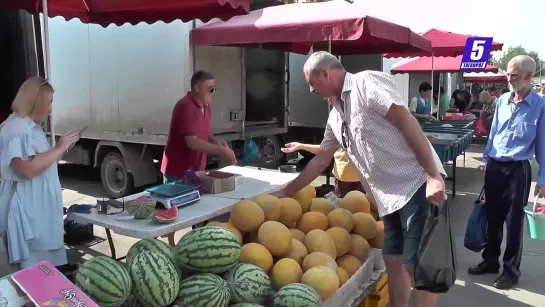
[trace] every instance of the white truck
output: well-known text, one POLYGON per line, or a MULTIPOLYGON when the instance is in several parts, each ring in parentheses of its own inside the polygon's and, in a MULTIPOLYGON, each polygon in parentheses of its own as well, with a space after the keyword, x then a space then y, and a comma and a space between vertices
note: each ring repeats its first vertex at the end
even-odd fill
MULTIPOLYGON (((87 128, 77 146, 63 157, 69 162, 101 168, 102 183, 107 194, 114 198, 130 194, 133 188, 156 183, 160 177, 158 166, 166 141, 173 105, 189 91, 189 80, 195 70, 207 70, 215 75, 218 89, 212 107, 212 126, 214 135, 229 142, 237 154, 241 154, 245 137, 252 137, 260 147, 261 158, 257 165, 274 169, 286 159, 280 149, 286 141, 321 142, 329 108, 320 98, 310 94, 303 77, 302 68, 305 56, 253 48, 193 46, 190 42, 190 30, 202 24, 198 21, 146 24, 102 27, 97 25, 84 24, 77 20, 66 21, 62 18, 49 19, 51 66, 51 82, 55 89, 52 117, 56 135, 87 128)), ((0 105, 8 107, 19 85, 26 77, 37 74, 42 60, 37 50, 41 51, 39 32, 39 19, 23 12, 0 12, 0 22, 12 25, 13 33, 11 40, 4 40, 13 48, 27 51, 11 57, 11 69, 3 74, 8 77, 20 74, 8 88, 0 105)), ((343 56, 342 61, 350 72, 368 69, 382 70, 382 55, 343 56)), ((3 41, 0 50, 6 49, 3 41)))

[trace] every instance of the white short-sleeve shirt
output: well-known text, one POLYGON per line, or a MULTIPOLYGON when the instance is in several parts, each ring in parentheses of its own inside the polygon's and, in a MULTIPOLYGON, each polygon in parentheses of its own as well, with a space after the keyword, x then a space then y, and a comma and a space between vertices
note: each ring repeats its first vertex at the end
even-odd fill
MULTIPOLYGON (((401 131, 385 118, 388 111, 393 104, 406 107, 397 90, 395 82, 390 75, 376 71, 366 71, 355 74, 346 73, 341 98, 344 109, 340 103, 335 103, 333 108, 330 112, 323 140, 320 149, 329 150, 347 146, 346 150, 349 158, 356 168, 366 191, 371 193, 376 202, 380 216, 390 214, 402 208, 425 182, 427 178, 413 151, 409 146, 401 131)), ((446 175, 444 168, 432 145, 428 143, 432 152, 435 163, 440 173, 446 175)))

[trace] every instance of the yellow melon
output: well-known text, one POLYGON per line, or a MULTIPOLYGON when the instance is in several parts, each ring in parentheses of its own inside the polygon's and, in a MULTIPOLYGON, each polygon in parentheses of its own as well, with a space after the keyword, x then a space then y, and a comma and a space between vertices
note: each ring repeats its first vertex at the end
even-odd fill
POLYGON ((304 213, 308 212, 310 208, 312 203, 312 199, 305 189, 303 189, 299 191, 292 197, 301 205, 302 211, 304 213))
POLYGON ((300 283, 303 273, 303 272, 299 264, 294 260, 290 258, 283 258, 277 262, 274 266, 272 270, 271 277, 271 281, 273 285, 277 290, 289 284, 296 283, 300 283))
POLYGON ((328 223, 329 227, 339 227, 343 228, 350 233, 353 229, 354 225, 354 219, 352 213, 345 209, 339 208, 334 210, 327 215, 328 223))
POLYGON ((301 282, 309 286, 318 292, 323 302, 332 296, 333 296, 338 289, 340 285, 339 277, 336 272, 326 267, 319 266, 310 269, 304 273, 301 279, 301 282))
POLYGON ((238 240, 240 245, 242 246, 243 242, 243 237, 241 232, 233 225, 229 223, 220 223, 222 224, 218 227, 222 227, 230 231, 236 236, 238 240))
POLYGON ((302 242, 295 239, 292 239, 292 243, 290 251, 283 257, 288 258, 290 258, 294 260, 300 265, 302 265, 304 259, 308 256, 308 252, 305 246, 302 242))
POLYGON ((384 238, 384 225, 383 221, 379 221, 376 223, 377 227, 377 234, 374 238, 369 240, 369 243, 371 247, 381 249, 383 244, 384 238))
POLYGON ((281 206, 280 202, 278 198, 272 195, 267 194, 263 194, 255 197, 253 201, 261 207, 265 215, 265 221, 276 221, 280 219, 281 213, 281 206))
POLYGON ((304 243, 309 253, 319 252, 323 252, 329 255, 334 259, 336 258, 336 248, 335 243, 331 237, 328 233, 320 229, 316 229, 309 232, 305 237, 304 243))
POLYGON ((297 223, 297 229, 301 230, 305 234, 315 229, 328 230, 328 221, 326 215, 320 212, 312 211, 303 214, 297 223))
POLYGON ((273 265, 273 258, 271 254, 267 249, 267 248, 260 244, 256 243, 250 243, 243 245, 241 249, 241 253, 239 259, 239 263, 246 263, 253 264, 258 266, 266 272, 269 272, 273 265))
POLYGON ((361 236, 368 240, 373 239, 377 234, 377 223, 375 219, 371 215, 367 213, 358 212, 358 213, 353 214, 354 220, 355 221, 353 230, 352 232, 361 236))
POLYGON ((246 200, 241 200, 234 205, 231 211, 231 221, 234 226, 242 232, 249 232, 256 231, 263 223, 265 219, 265 216, 263 211, 259 205, 252 201, 246 200))
POLYGON ((314 186, 309 184, 310 185, 307 185, 304 189, 311 199, 316 197, 316 190, 314 186))
POLYGON ((312 198, 312 203, 310 209, 311 213, 313 211, 320 212, 327 216, 327 215, 336 208, 334 206, 328 199, 324 198, 314 198, 313 200, 312 198))
POLYGON ((376 203, 373 197, 370 193, 367 193, 365 194, 368 201, 370 203, 370 207, 371 211, 373 211, 377 212, 378 210, 376 204, 376 203))
POLYGON ((326 232, 330 235, 334 242, 336 247, 336 256, 337 258, 346 254, 350 250, 351 244, 351 240, 350 235, 344 228, 338 227, 329 228, 326 232))
POLYGON ((302 208, 300 204, 295 199, 289 198, 281 198, 279 200, 281 207, 281 215, 278 221, 287 226, 290 227, 299 220, 302 214, 302 208))
POLYGON ((292 243, 292 237, 291 233, 288 228, 284 225, 278 222, 274 221, 268 221, 263 223, 260 227, 258 231, 258 239, 259 243, 266 247, 270 251, 273 256, 281 256, 286 255, 290 251, 292 243))
POLYGON ((377 212, 373 210, 372 209, 370 213, 376 221, 379 221, 380 220, 380 216, 379 216, 378 212, 377 212))
POLYGON ((292 234, 292 237, 297 240, 301 242, 304 242, 305 237, 305 233, 295 228, 291 228, 289 229, 292 234))
POLYGON ((327 254, 322 252, 316 252, 309 254, 304 260, 302 264, 303 271, 305 272, 310 269, 314 267, 321 266, 327 267, 331 269, 336 272, 337 272, 338 268, 338 266, 334 258, 327 254))
POLYGON ((359 191, 349 191, 343 198, 339 200, 340 203, 340 207, 348 210, 352 213, 362 212, 366 213, 370 213, 370 204, 365 194, 359 191))
POLYGON ((338 268, 337 274, 339 278, 340 284, 340 286, 344 285, 350 278, 350 277, 346 271, 342 268, 338 268))
POLYGON ((360 268, 362 264, 358 258, 352 255, 345 255, 337 259, 337 263, 339 267, 344 269, 348 274, 350 277, 354 275, 360 268))
POLYGON ((363 263, 367 260, 370 249, 370 246, 367 240, 361 236, 356 234, 351 234, 350 237, 350 248, 348 254, 355 256, 363 263))
POLYGON ((216 221, 212 221, 207 223, 206 222, 206 226, 211 226, 222 227, 222 224, 224 223, 216 221))

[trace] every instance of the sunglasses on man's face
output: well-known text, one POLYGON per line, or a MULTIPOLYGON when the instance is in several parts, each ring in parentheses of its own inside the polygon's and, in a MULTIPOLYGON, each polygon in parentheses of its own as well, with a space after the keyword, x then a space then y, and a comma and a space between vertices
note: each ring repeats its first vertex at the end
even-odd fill
POLYGON ((210 88, 209 91, 211 93, 215 93, 217 90, 217 88, 210 88))

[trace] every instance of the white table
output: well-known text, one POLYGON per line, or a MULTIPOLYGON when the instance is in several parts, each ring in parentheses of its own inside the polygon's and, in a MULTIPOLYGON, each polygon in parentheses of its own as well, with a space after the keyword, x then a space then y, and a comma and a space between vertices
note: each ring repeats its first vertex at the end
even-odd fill
MULTIPOLYGON (((203 195, 198 202, 179 208, 178 218, 173 222, 168 224, 157 224, 148 219, 137 219, 123 220, 129 216, 126 212, 118 214, 106 215, 97 213, 96 209, 92 209, 90 214, 80 213, 69 213, 68 218, 83 223, 91 224, 105 228, 112 258, 120 260, 125 257, 116 258, 116 253, 111 234, 112 231, 120 235, 141 239, 149 239, 164 236, 206 221, 217 216, 228 213, 237 200, 218 197, 214 197, 210 195, 203 195)), ((150 193, 143 192, 125 197, 125 202, 150 193)))
POLYGON ((214 194, 211 196, 218 197, 236 199, 245 199, 252 198, 258 195, 269 193, 279 189, 297 177, 299 173, 282 173, 278 171, 266 169, 260 169, 251 167, 228 166, 218 170, 220 171, 240 175, 243 177, 243 181, 241 185, 237 186, 235 190, 222 193, 214 194))
MULTIPOLYGON (((243 176, 242 184, 237 186, 235 190, 223 193, 202 195, 199 202, 179 208, 177 220, 168 224, 157 224, 148 219, 138 220, 134 219, 124 220, 129 215, 125 213, 106 215, 97 213, 96 209, 92 209, 90 214, 80 213, 69 213, 68 218, 83 223, 104 227, 111 252, 112 258, 120 260, 125 257, 116 258, 116 253, 112 238, 111 231, 121 235, 141 239, 157 238, 184 229, 230 212, 232 207, 238 200, 250 198, 277 190, 299 175, 295 173, 282 173, 271 170, 260 170, 256 168, 246 167, 229 166, 219 170, 243 176)), ((132 200, 150 193, 142 192, 118 199, 122 202, 132 200)))

